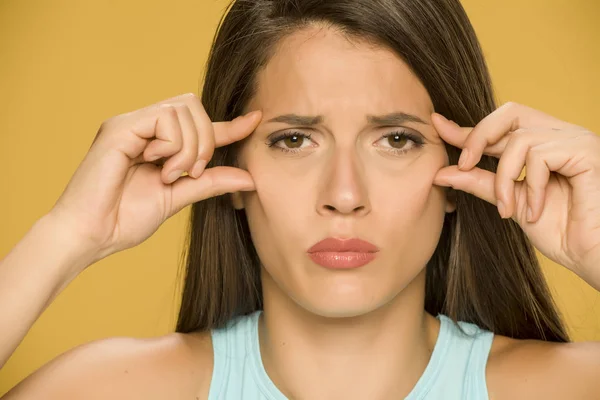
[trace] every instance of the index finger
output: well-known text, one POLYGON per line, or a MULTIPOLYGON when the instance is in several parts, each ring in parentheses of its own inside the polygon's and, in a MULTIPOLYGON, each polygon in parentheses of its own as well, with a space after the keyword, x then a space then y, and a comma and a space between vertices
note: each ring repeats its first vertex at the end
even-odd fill
POLYGON ((566 122, 535 109, 519 104, 510 102, 505 104, 494 111, 481 120, 474 128, 460 128, 460 131, 463 135, 458 134, 452 137, 450 143, 458 147, 471 150, 462 151, 467 158, 461 169, 468 169, 472 166, 478 163, 481 156, 484 152, 486 148, 493 152, 492 147, 503 147, 500 142, 504 139, 508 133, 524 128, 543 128, 561 130, 583 129, 580 127, 566 122), (492 146, 496 144, 500 146, 492 146), (469 157, 474 154, 475 156, 469 157))
POLYGON ((239 116, 230 121, 214 122, 213 125, 215 138, 217 147, 223 146, 240 140, 250 135, 256 128, 259 124, 262 118, 262 112, 259 110, 255 110, 242 116, 239 116))

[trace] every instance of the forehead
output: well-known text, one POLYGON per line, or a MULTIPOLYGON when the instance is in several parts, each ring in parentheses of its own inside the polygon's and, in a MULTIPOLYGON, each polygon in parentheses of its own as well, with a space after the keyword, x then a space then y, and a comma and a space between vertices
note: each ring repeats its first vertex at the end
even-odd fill
POLYGON ((397 54, 381 46, 376 46, 370 43, 349 39, 335 29, 323 27, 311 27, 296 32, 284 38, 277 46, 273 56, 257 76, 257 91, 251 103, 251 108, 260 108, 265 113, 276 112, 284 110, 326 115, 330 112, 346 110, 363 114, 376 114, 399 111, 410 112, 426 119, 433 111, 432 102, 425 88, 408 66, 397 54))

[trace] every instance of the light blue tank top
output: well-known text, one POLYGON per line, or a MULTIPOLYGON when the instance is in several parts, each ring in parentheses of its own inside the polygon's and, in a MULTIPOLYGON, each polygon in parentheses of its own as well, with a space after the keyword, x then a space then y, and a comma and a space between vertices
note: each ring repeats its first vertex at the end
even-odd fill
MULTIPOLYGON (((475 325, 462 321, 458 322, 467 334, 463 334, 450 318, 439 313, 440 327, 439 334, 428 364, 421 377, 405 400, 435 399, 454 400, 488 400, 485 373, 486 365, 494 334, 475 325)), ((214 358, 214 366, 208 400, 287 400, 270 379, 265 370, 261 358, 258 337, 258 319, 261 311, 257 311, 252 314, 234 319, 226 327, 212 331, 214 358)))

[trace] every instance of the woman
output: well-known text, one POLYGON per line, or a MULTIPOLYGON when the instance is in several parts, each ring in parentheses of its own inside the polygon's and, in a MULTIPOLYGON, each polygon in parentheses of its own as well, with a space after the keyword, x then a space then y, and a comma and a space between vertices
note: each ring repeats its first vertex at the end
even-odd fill
POLYGON ((5 398, 333 399, 433 399, 599 398, 600 349, 596 343, 570 343, 540 270, 533 247, 600 289, 600 140, 594 133, 518 104, 495 105, 489 75, 471 25, 457 0, 276 0, 240 0, 233 3, 221 25, 211 52, 201 102, 195 95, 184 95, 105 121, 87 155, 53 209, 34 226, 0 264, 0 320, 5 338, 0 349, 4 363, 46 305, 73 279, 95 261, 144 241, 170 216, 193 203, 186 275, 177 333, 154 339, 113 338, 81 346, 53 360, 19 384, 5 398), (523 166, 527 166, 526 180, 517 182, 523 166))

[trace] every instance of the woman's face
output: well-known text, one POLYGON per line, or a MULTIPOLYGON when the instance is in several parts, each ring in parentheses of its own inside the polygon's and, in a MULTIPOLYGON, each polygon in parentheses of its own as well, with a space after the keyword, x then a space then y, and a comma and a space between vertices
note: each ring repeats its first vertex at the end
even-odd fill
POLYGON ((239 156, 240 165, 252 174, 257 190, 234 195, 235 206, 245 208, 253 241, 264 268, 263 290, 284 294, 308 311, 323 316, 356 316, 373 310, 391 301, 422 271, 438 243, 445 212, 453 212, 453 206, 447 202, 444 189, 431 184, 436 172, 448 162, 444 144, 431 124, 432 102, 425 88, 402 60, 391 51, 366 44, 351 43, 335 30, 315 27, 294 33, 282 41, 276 53, 259 75, 256 95, 248 106, 248 110, 262 109, 263 118, 259 126, 242 145, 239 156), (316 263, 306 251, 316 243, 328 237, 341 238, 361 238, 379 247, 374 260, 358 269, 330 269, 316 263), (295 136, 281 139, 285 133, 295 136))

